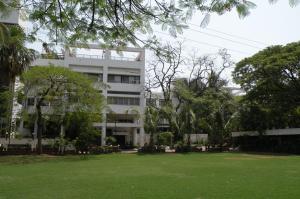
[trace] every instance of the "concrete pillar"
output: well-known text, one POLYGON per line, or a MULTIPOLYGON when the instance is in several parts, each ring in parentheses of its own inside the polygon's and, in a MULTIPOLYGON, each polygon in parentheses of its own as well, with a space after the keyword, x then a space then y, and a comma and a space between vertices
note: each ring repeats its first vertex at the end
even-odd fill
POLYGON ((106 144, 106 125, 104 125, 102 126, 101 139, 101 146, 105 146, 106 144))
POLYGON ((36 140, 37 138, 37 133, 38 129, 37 118, 35 120, 34 126, 33 139, 36 140))
POLYGON ((60 132, 60 136, 63 137, 65 136, 65 130, 64 125, 61 125, 60 132))
POLYGON ((142 146, 144 146, 145 142, 145 138, 144 129, 142 126, 140 129, 140 136, 139 134, 140 138, 140 142, 139 145, 142 146))
POLYGON ((20 121, 19 130, 22 135, 24 132, 24 121, 22 118, 20 121))
POLYGON ((136 146, 138 145, 138 141, 137 128, 134 128, 133 131, 133 145, 136 146))
POLYGON ((111 51, 107 49, 105 51, 105 59, 110 60, 111 58, 111 51))
MULTIPOLYGON (((105 108, 104 109, 102 114, 103 114, 102 128, 101 139, 101 145, 104 146, 106 145, 106 125, 107 121, 105 120, 107 120, 106 115, 107 114, 105 108)), ((107 84, 107 80, 108 66, 103 66, 103 83, 106 84, 107 84)), ((105 98, 106 100, 107 98, 107 89, 104 87, 102 90, 102 94, 105 98)), ((107 59, 107 54, 110 54, 110 52, 106 51, 105 56, 107 59)))

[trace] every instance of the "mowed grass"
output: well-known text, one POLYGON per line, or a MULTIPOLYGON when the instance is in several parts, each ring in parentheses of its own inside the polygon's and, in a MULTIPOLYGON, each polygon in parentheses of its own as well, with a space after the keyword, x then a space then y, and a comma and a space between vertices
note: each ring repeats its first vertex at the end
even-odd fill
POLYGON ((192 153, 190 154, 169 154, 153 155, 117 154, 90 156, 85 158, 78 156, 55 157, 47 156, 20 156, 0 157, 0 198, 23 198, 74 198, 135 199, 160 199, 235 199, 300 199, 300 156, 285 156, 255 155, 232 153, 217 153, 213 154, 203 153, 192 153))

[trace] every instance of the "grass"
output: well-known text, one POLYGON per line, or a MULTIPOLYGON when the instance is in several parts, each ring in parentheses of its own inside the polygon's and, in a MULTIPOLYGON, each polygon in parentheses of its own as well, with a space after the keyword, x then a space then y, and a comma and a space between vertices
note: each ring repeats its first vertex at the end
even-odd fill
POLYGON ((0 199, 9 198, 79 198, 132 199, 136 198, 159 199, 248 199, 295 199, 300 198, 300 156, 282 156, 223 153, 208 154, 204 153, 185 154, 139 155, 133 154, 115 154, 84 157, 74 156, 57 157, 49 156, 16 156, 0 157, 0 199))

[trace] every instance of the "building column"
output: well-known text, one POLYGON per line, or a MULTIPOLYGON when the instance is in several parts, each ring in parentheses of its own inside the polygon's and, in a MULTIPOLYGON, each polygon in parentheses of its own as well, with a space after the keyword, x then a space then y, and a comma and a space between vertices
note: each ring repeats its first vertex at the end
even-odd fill
POLYGON ((24 121, 22 118, 20 121, 19 128, 20 129, 18 129, 21 134, 25 133, 24 132, 24 121))
POLYGON ((61 125, 60 132, 60 136, 63 137, 65 136, 65 130, 64 125, 61 125))
MULTIPOLYGON (((102 113, 102 124, 101 141, 101 146, 105 146, 106 144, 106 126, 107 120, 106 116, 107 112, 106 114, 106 109, 105 107, 102 113)), ((108 66, 103 66, 103 72, 102 70, 103 78, 103 83, 106 84, 107 84, 107 78, 108 70, 108 66)), ((104 97, 106 101, 107 99, 107 89, 104 87, 102 90, 102 94, 104 97)), ((110 54, 110 50, 108 53, 107 50, 105 55, 106 59, 108 59, 108 55, 110 54)))
POLYGON ((101 140, 101 146, 105 146, 106 144, 106 126, 104 125, 102 125, 101 140))
POLYGON ((145 142, 145 138, 144 129, 142 126, 140 129, 140 136, 139 134, 140 138, 140 142, 139 145, 142 146, 144 146, 145 142))
POLYGON ((35 120, 34 126, 33 139, 36 140, 37 138, 37 133, 38 129, 37 118, 35 120))
POLYGON ((133 131, 133 145, 136 146, 138 145, 138 141, 137 132, 137 128, 134 128, 133 131))

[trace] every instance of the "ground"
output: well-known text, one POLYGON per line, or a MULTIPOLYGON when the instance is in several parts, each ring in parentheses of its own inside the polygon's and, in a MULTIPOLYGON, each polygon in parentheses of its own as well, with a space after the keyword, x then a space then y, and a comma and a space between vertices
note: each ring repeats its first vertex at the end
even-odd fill
POLYGON ((85 157, 75 156, 58 157, 46 156, 14 156, 0 157, 0 199, 9 198, 76 198, 132 199, 136 198, 141 199, 219 199, 300 199, 300 156, 285 156, 257 155, 233 153, 217 153, 213 154, 203 153, 192 153, 190 154, 169 154, 153 155, 119 154, 102 155, 85 157))

